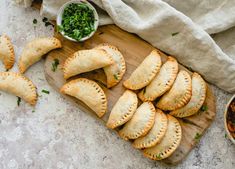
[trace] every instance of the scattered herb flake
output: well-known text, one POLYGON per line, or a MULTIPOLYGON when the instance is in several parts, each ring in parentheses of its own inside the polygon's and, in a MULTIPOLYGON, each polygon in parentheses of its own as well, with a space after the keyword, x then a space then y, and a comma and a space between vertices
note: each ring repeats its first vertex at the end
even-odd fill
POLYGON ((99 34, 97 35, 101 35, 105 32, 99 32, 99 34))
POLYGON ((52 64, 52 66, 51 70, 54 72, 55 72, 57 68, 60 63, 58 59, 56 58, 55 58, 52 64))
POLYGON ((47 94, 51 93, 47 90, 43 89, 42 92, 46 94, 47 94))
POLYGON ((44 22, 47 22, 48 20, 49 19, 45 17, 41 20, 44 22))
POLYGON ((179 34, 179 32, 175 32, 170 35, 174 36, 176 35, 179 34))
POLYGON ((18 100, 17 98, 17 105, 20 106, 21 100, 21 98, 17 96, 18 100))
POLYGON ((32 113, 36 112, 34 111, 36 110, 32 110, 32 113))
POLYGON ((45 26, 47 27, 51 25, 51 26, 55 26, 53 24, 49 22, 45 22, 45 26))
POLYGON ((116 80, 118 80, 118 76, 115 74, 113 75, 116 80))
POLYGON ((207 111, 208 109, 207 105, 203 105, 200 110, 203 111, 207 111))
POLYGON ((198 133, 197 132, 194 138, 196 141, 199 141, 202 135, 198 133))
POLYGON ((146 86, 143 90, 143 94, 147 93, 146 92, 146 86))
POLYGON ((33 24, 37 24, 37 19, 33 19, 33 24))
POLYGON ((191 67, 187 67, 188 70, 192 72, 193 72, 193 69, 191 67))
POLYGON ((225 133, 224 137, 227 139, 227 134, 225 133))
POLYGON ((88 36, 89 35, 95 30, 94 25, 95 21, 95 17, 92 9, 91 9, 84 3, 76 4, 78 3, 71 3, 65 8, 62 16, 62 20, 60 32, 64 32, 65 35, 70 37, 78 41, 84 37, 88 36))

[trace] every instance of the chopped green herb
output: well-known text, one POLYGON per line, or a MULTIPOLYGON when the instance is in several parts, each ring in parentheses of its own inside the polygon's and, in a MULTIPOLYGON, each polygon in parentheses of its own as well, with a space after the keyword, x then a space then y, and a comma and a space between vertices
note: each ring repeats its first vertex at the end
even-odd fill
POLYGON ((48 20, 49 19, 45 17, 41 20, 44 22, 47 22, 48 20))
POLYGON ((192 72, 193 72, 193 69, 191 67, 187 67, 188 70, 192 72))
POLYGON ((226 132, 224 137, 227 139, 227 135, 226 132))
POLYGON ((44 23, 46 27, 50 25, 53 26, 54 26, 50 21, 49 23, 48 18, 44 17, 42 20, 44 23))
POLYGON ((17 98, 17 105, 19 106, 21 102, 21 98, 17 96, 18 100, 17 98))
POLYGON ((194 138, 196 141, 200 140, 200 139, 202 135, 198 133, 197 132, 194 138))
POLYGON ((146 86, 143 90, 143 94, 147 93, 146 92, 146 86))
POLYGON ((118 80, 118 76, 115 74, 113 75, 116 80, 118 80))
POLYGON ((37 19, 33 19, 33 24, 37 24, 37 19))
POLYGON ((91 34, 94 30, 95 17, 92 9, 91 9, 84 3, 76 4, 78 3, 71 3, 65 8, 62 17, 62 24, 59 30, 60 32, 64 32, 65 35, 70 37, 78 41, 84 37, 85 37, 91 34))
POLYGON ((36 110, 32 110, 32 113, 36 112, 34 111, 36 110))
POLYGON ((171 34, 173 35, 171 36, 174 36, 178 34, 179 34, 179 32, 175 32, 171 34))
POLYGON ((59 61, 57 58, 55 58, 52 64, 52 66, 51 70, 54 72, 55 72, 60 62, 59 61))
POLYGON ((207 111, 208 109, 207 105, 203 105, 200 110, 203 111, 207 111))
POLYGON ((51 25, 51 26, 55 26, 53 24, 49 22, 45 22, 45 26, 47 27, 51 25))
POLYGON ((42 92, 46 94, 47 94, 51 93, 47 90, 43 89, 42 92))

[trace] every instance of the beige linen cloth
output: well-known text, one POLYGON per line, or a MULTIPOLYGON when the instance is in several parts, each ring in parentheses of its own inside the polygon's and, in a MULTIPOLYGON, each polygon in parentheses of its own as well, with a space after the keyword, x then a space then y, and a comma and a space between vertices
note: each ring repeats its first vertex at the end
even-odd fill
MULTIPOLYGON (((110 24, 114 23, 121 28, 129 32, 136 34, 156 47, 165 52, 176 57, 180 63, 200 73, 207 81, 216 85, 220 88, 230 92, 235 92, 235 61, 231 58, 235 58, 235 28, 232 27, 235 25, 235 1, 229 0, 189 0, 185 1, 179 0, 167 0, 163 1, 159 0, 93 0, 92 2, 99 6, 100 25, 110 24), (213 38, 208 34, 215 34, 213 38)), ((51 19, 55 19, 58 10, 62 4, 69 0, 43 0, 43 5, 41 10, 41 14, 51 19)))

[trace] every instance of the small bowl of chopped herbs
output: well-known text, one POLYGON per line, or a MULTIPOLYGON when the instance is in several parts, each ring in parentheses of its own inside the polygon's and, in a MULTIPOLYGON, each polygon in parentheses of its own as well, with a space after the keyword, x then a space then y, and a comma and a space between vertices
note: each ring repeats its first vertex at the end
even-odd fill
POLYGON ((230 100, 227 105, 224 113, 224 121, 226 132, 227 132, 226 137, 228 137, 235 145, 235 94, 230 100))
POLYGON ((72 41, 76 41, 79 42, 84 41, 88 39, 94 34, 97 29, 98 25, 98 15, 95 9, 88 1, 82 0, 74 0, 66 3, 61 7, 57 16, 57 30, 66 38, 72 41))

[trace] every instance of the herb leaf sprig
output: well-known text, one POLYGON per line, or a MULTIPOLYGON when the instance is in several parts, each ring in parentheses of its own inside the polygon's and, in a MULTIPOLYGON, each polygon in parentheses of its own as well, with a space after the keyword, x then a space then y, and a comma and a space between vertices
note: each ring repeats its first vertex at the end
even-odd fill
POLYGON ((55 58, 52 64, 51 70, 54 72, 56 71, 58 66, 60 63, 58 59, 56 58, 55 58))
POLYGON ((78 3, 71 3, 65 8, 62 17, 62 23, 60 27, 59 25, 59 30, 60 32, 63 31, 65 35, 70 37, 78 41, 84 37, 88 36, 89 34, 95 30, 94 28, 95 18, 94 14, 92 9, 91 9, 84 3, 76 4, 78 3))
POLYGON ((43 88, 41 92, 46 94, 50 94, 50 91, 44 89, 43 88))

